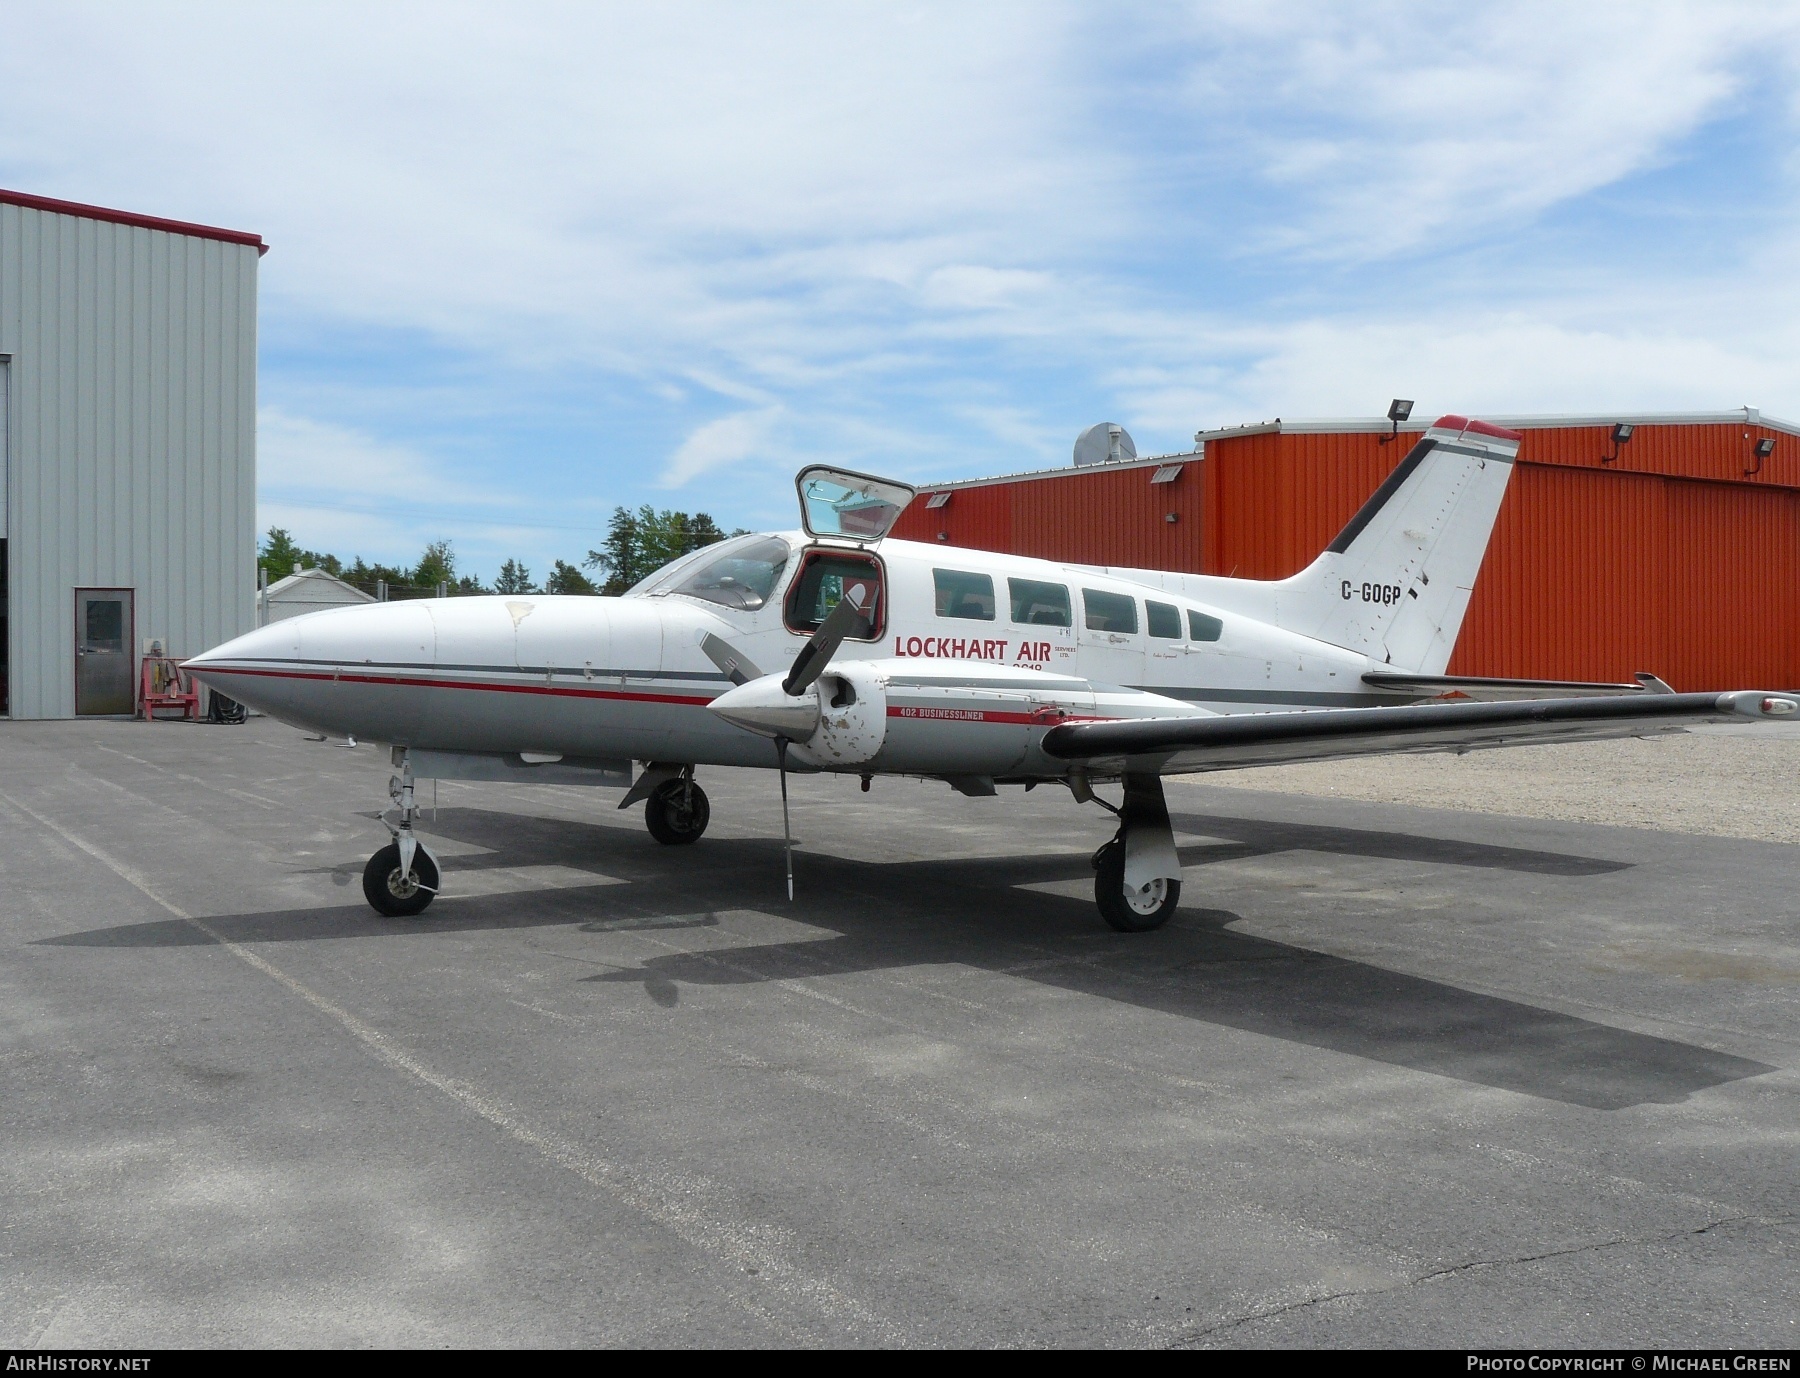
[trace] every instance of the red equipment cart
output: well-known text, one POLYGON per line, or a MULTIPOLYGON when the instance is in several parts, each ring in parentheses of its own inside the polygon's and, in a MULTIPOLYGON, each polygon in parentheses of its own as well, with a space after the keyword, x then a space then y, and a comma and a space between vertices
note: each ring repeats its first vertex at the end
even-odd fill
POLYGON ((200 716, 198 685, 174 657, 147 655, 142 658, 139 701, 139 714, 146 721, 155 721, 158 710, 177 709, 184 720, 198 720, 200 716))

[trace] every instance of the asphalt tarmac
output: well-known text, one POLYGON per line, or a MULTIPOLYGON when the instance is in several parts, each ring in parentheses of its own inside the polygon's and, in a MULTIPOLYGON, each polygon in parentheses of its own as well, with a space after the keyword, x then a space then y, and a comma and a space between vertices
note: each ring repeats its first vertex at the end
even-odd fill
POLYGON ((784 895, 774 774, 711 770, 712 831, 693 848, 660 848, 611 790, 445 784, 428 834, 445 862, 445 895, 419 920, 382 920, 363 904, 359 871, 383 837, 386 760, 255 719, 241 728, 125 722, 0 725, 0 1345, 1068 1345, 1791 1346, 1800 1341, 1800 897, 1792 845, 1172 783, 1169 793, 1186 870, 1181 911, 1160 933, 1114 935, 1092 907, 1089 856, 1110 828, 1055 787, 974 801, 931 782, 796 778, 797 903, 784 895))

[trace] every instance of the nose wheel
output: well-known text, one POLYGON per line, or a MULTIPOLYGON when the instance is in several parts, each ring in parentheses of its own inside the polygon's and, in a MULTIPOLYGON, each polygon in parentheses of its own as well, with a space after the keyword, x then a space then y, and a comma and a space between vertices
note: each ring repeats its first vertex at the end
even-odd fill
POLYGON ((421 848, 415 851, 410 868, 403 869, 399 842, 393 842, 379 850, 368 860, 363 873, 363 888, 366 899, 377 912, 389 917, 410 917, 423 911, 436 896, 440 878, 438 868, 429 854, 421 848))
POLYGON ((394 807, 380 816, 394 840, 370 857, 363 871, 363 892, 371 907, 386 917, 409 917, 421 913, 439 892, 440 872, 435 859, 415 835, 414 822, 418 812, 410 759, 400 756, 400 772, 389 780, 389 794, 394 807))
POLYGON ((645 819, 649 832, 660 843, 667 845, 685 845, 697 841, 704 832, 710 819, 710 806, 705 792, 690 776, 664 780, 652 790, 646 801, 645 819))

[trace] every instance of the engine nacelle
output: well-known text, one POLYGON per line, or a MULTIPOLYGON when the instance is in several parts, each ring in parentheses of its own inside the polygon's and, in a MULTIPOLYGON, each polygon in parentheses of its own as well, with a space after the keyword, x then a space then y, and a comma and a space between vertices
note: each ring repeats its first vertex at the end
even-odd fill
POLYGON ((834 662, 812 686, 819 697, 820 713, 818 729, 803 742, 795 743, 794 754, 808 763, 830 770, 868 763, 882 750, 887 730, 887 676, 865 661, 834 662))

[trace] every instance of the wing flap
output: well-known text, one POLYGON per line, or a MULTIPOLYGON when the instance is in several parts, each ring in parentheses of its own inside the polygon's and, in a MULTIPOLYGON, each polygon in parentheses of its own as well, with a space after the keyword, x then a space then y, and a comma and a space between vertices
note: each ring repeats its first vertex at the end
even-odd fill
POLYGON ((1365 673, 1361 679, 1374 688, 1406 691, 1452 699, 1461 698, 1478 701, 1616 696, 1652 692, 1673 692, 1666 689, 1652 690, 1648 683, 1618 683, 1513 679, 1466 676, 1434 676, 1381 670, 1365 673))
POLYGON ((1681 731, 1701 723, 1787 717, 1800 711, 1796 698, 1755 691, 1678 694, 1636 693, 1618 696, 1495 702, 1463 702, 1232 716, 1062 724, 1046 733, 1041 747, 1051 757, 1101 768, 1183 773, 1382 754, 1455 751, 1652 735, 1681 731))

